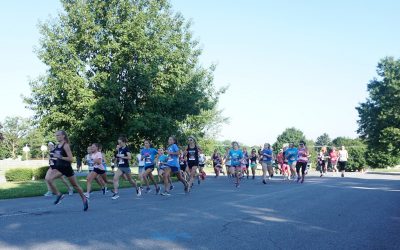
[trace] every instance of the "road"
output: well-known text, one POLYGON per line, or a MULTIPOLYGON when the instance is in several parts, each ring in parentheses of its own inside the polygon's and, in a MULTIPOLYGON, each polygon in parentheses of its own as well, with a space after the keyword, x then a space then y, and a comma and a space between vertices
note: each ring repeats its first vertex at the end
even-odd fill
POLYGON ((182 184, 177 184, 172 196, 164 197, 146 193, 137 199, 132 188, 121 190, 121 198, 117 200, 110 200, 111 194, 104 196, 97 192, 92 195, 89 212, 83 212, 81 202, 77 194, 66 197, 60 205, 52 205, 53 198, 39 197, 0 201, 0 249, 196 249, 400 249, 400 175, 362 174, 352 173, 343 178, 332 176, 320 178, 315 174, 310 174, 304 184, 283 181, 278 177, 265 185, 259 180, 244 180, 238 190, 227 177, 218 179, 207 178, 206 182, 195 186, 190 194, 184 194, 182 184))

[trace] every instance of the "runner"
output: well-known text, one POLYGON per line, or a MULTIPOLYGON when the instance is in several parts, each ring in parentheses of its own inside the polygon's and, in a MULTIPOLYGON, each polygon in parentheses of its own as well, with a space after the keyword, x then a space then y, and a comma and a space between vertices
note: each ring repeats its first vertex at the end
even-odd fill
MULTIPOLYGON (((102 178, 106 184, 110 184, 113 185, 113 181, 108 179, 107 176, 107 170, 106 157, 104 153, 103 151, 102 153, 102 146, 101 144, 97 145, 99 146, 98 150, 102 155, 102 164, 104 168, 104 173, 98 176, 96 179, 102 178)), ((108 192, 107 186, 105 186, 105 188, 104 192, 108 192)))
POLYGON ((113 181, 114 187, 114 189, 112 199, 115 200, 119 198, 118 187, 119 189, 119 180, 121 176, 125 174, 125 175, 132 186, 136 188, 136 190, 137 196, 141 196, 141 190, 139 186, 137 185, 136 181, 132 179, 131 174, 131 170, 129 165, 129 161, 133 158, 132 157, 131 153, 127 146, 127 141, 126 137, 121 136, 118 140, 118 143, 120 146, 118 150, 118 154, 116 155, 117 159, 117 164, 118 168, 114 175, 113 181))
POLYGON ((243 161, 245 165, 245 168, 243 169, 247 176, 247 179, 249 179, 249 160, 250 162, 249 156, 247 150, 247 148, 245 147, 243 147, 243 161))
POLYGON ((236 182, 235 184, 237 188, 240 186, 241 168, 241 161, 243 157, 243 153, 242 150, 239 149, 239 145, 238 142, 232 142, 232 149, 230 149, 228 157, 230 157, 227 159, 231 161, 231 165, 229 171, 230 174, 236 177, 236 182))
POLYGON ((273 175, 273 168, 272 164, 273 158, 273 153, 271 147, 272 146, 268 143, 265 143, 264 146, 263 150, 261 152, 261 159, 260 159, 262 167, 263 175, 262 179, 264 184, 267 184, 266 179, 267 171, 269 175, 269 179, 271 179, 273 175))
POLYGON ((212 156, 213 166, 215 174, 215 178, 218 178, 220 173, 221 173, 222 169, 222 158, 219 152, 215 149, 213 154, 212 156))
POLYGON ((327 160, 329 156, 328 156, 327 152, 327 148, 324 146, 322 146, 318 156, 318 163, 320 170, 320 177, 323 177, 327 172, 327 167, 328 163, 327 160))
POLYGON ((79 185, 73 171, 71 164, 73 160, 72 152, 71 151, 68 137, 65 131, 60 130, 55 133, 58 143, 58 144, 54 150, 53 161, 55 160, 55 167, 51 171, 47 177, 46 175, 46 180, 50 187, 53 193, 57 195, 57 197, 54 203, 55 205, 60 204, 65 195, 60 193, 54 183, 55 179, 60 178, 63 174, 67 177, 69 181, 82 198, 84 209, 82 210, 87 211, 88 209, 88 200, 84 195, 83 191, 79 185))
POLYGON ((301 183, 305 182, 304 181, 306 168, 307 166, 310 154, 308 148, 307 150, 306 144, 304 141, 300 141, 299 145, 298 154, 298 159, 296 165, 296 170, 298 178, 297 177, 297 181, 298 183, 301 179, 301 183), (301 170, 301 176, 300 173, 300 168, 301 170))
POLYGON ((160 194, 160 189, 157 184, 152 173, 154 170, 155 165, 154 162, 155 156, 159 153, 156 149, 151 147, 151 144, 149 140, 145 140, 144 143, 144 147, 141 151, 141 160, 144 160, 144 167, 143 178, 145 182, 147 187, 146 189, 146 193, 152 192, 149 186, 149 182, 147 177, 149 177, 151 181, 152 181, 154 185, 156 190, 156 194, 160 194))
MULTIPOLYGON (((99 144, 93 142, 92 147, 92 153, 91 158, 93 162, 93 171, 91 171, 87 177, 87 191, 85 194, 86 198, 90 198, 91 187, 92 181, 98 177, 106 173, 103 164, 103 156, 99 149, 100 148, 99 144)), ((102 189, 103 195, 105 195, 106 191, 106 184, 103 178, 98 178, 99 183, 100 182, 102 189)))
MULTIPOLYGON (((199 155, 200 149, 197 145, 197 143, 194 137, 190 136, 188 139, 188 145, 186 150, 186 154, 188 166, 190 174, 190 178, 188 183, 190 188, 191 187, 193 186, 194 179, 196 175, 197 169, 199 166, 199 155)), ((198 181, 200 185, 200 180, 198 180, 198 181)))
POLYGON ((339 169, 341 172, 341 177, 344 177, 344 175, 346 168, 347 163, 349 156, 347 150, 346 150, 344 145, 343 147, 342 145, 341 150, 339 150, 339 169))
POLYGON ((231 160, 230 161, 229 156, 230 148, 228 147, 226 147, 226 151, 224 157, 223 157, 225 168, 226 168, 226 172, 228 176, 228 178, 232 178, 232 174, 230 174, 231 160))
MULTIPOLYGON (((158 165, 158 182, 161 182, 163 179, 164 170, 165 164, 167 161, 168 157, 165 153, 163 148, 159 148, 158 151, 158 161, 157 159, 158 165)), ((172 190, 173 188, 171 177, 169 177, 169 181, 171 188, 172 190)))
POLYGON ((177 141, 175 137, 171 136, 168 140, 168 144, 169 144, 167 151, 168 157, 167 161, 164 166, 163 171, 164 169, 164 192, 160 195, 166 196, 170 196, 170 181, 169 183, 171 173, 175 173, 180 181, 183 183, 185 192, 189 192, 189 186, 182 176, 179 170, 179 163, 178 161, 179 149, 177 145, 177 141))
POLYGON ((251 152, 250 159, 250 165, 252 173, 252 178, 254 181, 256 172, 257 166, 257 161, 258 155, 257 157, 256 149, 253 148, 251 152))
POLYGON ((332 167, 332 170, 336 173, 338 173, 337 165, 338 161, 338 156, 337 154, 336 147, 333 147, 330 152, 329 155, 330 162, 332 167))
MULTIPOLYGON (((51 172, 51 170, 55 168, 55 159, 53 158, 55 147, 54 143, 53 142, 49 142, 48 145, 49 153, 50 151, 49 158, 49 168, 46 174, 45 180, 47 177, 51 172)), ((70 196, 73 195, 73 190, 72 186, 68 183, 64 175, 60 177, 60 179, 68 189, 68 193, 70 196)), ((47 197, 53 196, 53 194, 51 190, 51 188, 47 182, 46 181, 47 189, 48 191, 43 195, 47 197)))
MULTIPOLYGON (((206 159, 204 154, 202 152, 199 156, 199 167, 198 182, 199 186, 201 182, 202 179, 204 181, 206 177, 206 174, 204 170, 206 159)), ((198 150, 201 152, 201 149, 198 150)))
POLYGON ((184 154, 183 150, 180 150, 179 153, 179 164, 181 173, 183 177, 186 181, 189 181, 190 179, 190 173, 186 159, 185 152, 184 154))
POLYGON ((296 171, 295 169, 297 161, 298 153, 298 149, 295 147, 293 142, 292 142, 290 143, 289 144, 289 148, 286 149, 285 154, 285 159, 287 160, 290 170, 291 176, 294 180, 296 176, 296 171))
MULTIPOLYGON (((136 156, 138 164, 138 176, 141 181, 141 183, 145 182, 143 176, 145 165, 144 157, 142 160, 142 156, 141 153, 138 154, 136 156)), ((141 151, 141 149, 142 151, 144 147, 142 146, 140 146, 140 153, 141 151)))

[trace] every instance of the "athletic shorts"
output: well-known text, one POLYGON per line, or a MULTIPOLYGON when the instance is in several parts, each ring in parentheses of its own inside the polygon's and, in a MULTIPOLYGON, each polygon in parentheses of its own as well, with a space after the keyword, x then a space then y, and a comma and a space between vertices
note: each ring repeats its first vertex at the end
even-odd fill
POLYGON ((250 167, 253 168, 257 166, 257 164, 255 163, 250 163, 250 167))
POLYGON ((282 164, 281 167, 282 171, 285 172, 289 170, 289 165, 287 164, 282 164))
POLYGON ((131 169, 128 167, 118 167, 119 170, 124 174, 130 174, 131 173, 131 169))
POLYGON ((294 166, 292 165, 297 163, 297 161, 288 161, 288 165, 291 166, 289 167, 294 166))
POLYGON ((245 165, 246 169, 249 168, 249 164, 247 164, 245 165))
POLYGON ((214 168, 222 168, 222 165, 221 164, 217 164, 215 165, 214 163, 214 168))
POLYGON ((339 161, 339 170, 341 171, 345 171, 346 169, 347 162, 345 161, 339 161))
POLYGON ((107 172, 104 170, 102 170, 98 168, 94 168, 93 171, 94 172, 98 174, 99 175, 105 174, 107 172))
POLYGON ((53 170, 54 169, 56 169, 55 165, 50 165, 49 168, 53 170))
POLYGON ((200 166, 199 165, 198 161, 188 161, 188 166, 191 170, 194 166, 198 167, 196 166, 200 166))
POLYGON ((186 169, 186 165, 180 165, 180 169, 181 171, 185 171, 186 169))
POLYGON ((205 166, 205 164, 199 164, 200 169, 201 168, 204 168, 205 166))
POLYGON ((299 172, 300 170, 301 168, 301 170, 304 175, 307 165, 307 163, 305 162, 297 162, 296 165, 296 171, 299 172))
POLYGON ((74 176, 74 170, 73 172, 72 166, 56 166, 54 169, 58 170, 61 174, 67 176, 65 177, 70 177, 74 176))
POLYGON ((140 166, 138 169, 138 174, 143 174, 144 170, 145 172, 145 167, 144 166, 140 166))
POLYGON ((264 169, 265 167, 269 170, 272 170, 273 169, 272 162, 262 162, 261 164, 264 169))
POLYGON ((147 169, 151 169, 151 171, 153 171, 155 167, 154 165, 148 165, 150 166, 145 166, 144 169, 144 171, 147 171, 147 169))
POLYGON ((331 161, 331 165, 334 166, 336 166, 338 163, 338 161, 331 161))

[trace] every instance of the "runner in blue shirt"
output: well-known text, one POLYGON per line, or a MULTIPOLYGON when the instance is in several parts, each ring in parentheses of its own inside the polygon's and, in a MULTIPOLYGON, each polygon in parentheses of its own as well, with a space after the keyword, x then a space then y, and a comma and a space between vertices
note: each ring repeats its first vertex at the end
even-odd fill
POLYGON ((239 187, 240 185, 241 169, 241 161, 243 157, 243 153, 241 149, 239 149, 239 145, 238 142, 232 142, 232 149, 229 150, 229 153, 228 158, 231 162, 231 165, 229 170, 230 174, 235 174, 236 180, 236 184, 235 182, 236 187, 239 187))
POLYGON ((296 167, 298 155, 298 149, 295 147, 293 142, 291 142, 290 144, 289 142, 289 147, 285 152, 285 158, 288 162, 288 164, 290 168, 290 173, 291 171, 292 175, 291 177, 295 179, 296 175, 296 167))
POLYGON ((266 177, 267 171, 269 174, 269 178, 270 180, 273 175, 273 168, 272 164, 273 158, 273 152, 270 144, 265 142, 263 150, 261 151, 260 160, 262 166, 263 176, 263 183, 266 184, 266 177))
POLYGON ((144 143, 144 148, 140 151, 141 156, 141 160, 144 160, 144 169, 143 178, 147 186, 146 191, 148 193, 151 191, 147 177, 148 176, 153 183, 155 187, 156 191, 156 195, 160 193, 160 189, 157 184, 152 173, 154 171, 155 165, 154 161, 155 157, 158 153, 156 149, 151 147, 151 144, 149 140, 145 140, 144 143))
POLYGON ((168 196, 170 195, 169 190, 170 192, 170 187, 169 178, 171 174, 171 172, 176 174, 178 178, 184 185, 184 189, 186 193, 189 192, 189 186, 187 182, 182 176, 180 172, 180 168, 178 158, 179 153, 179 149, 177 145, 177 141, 175 137, 171 136, 168 140, 169 145, 167 149, 168 158, 164 168, 164 183, 165 191, 160 195, 168 196))

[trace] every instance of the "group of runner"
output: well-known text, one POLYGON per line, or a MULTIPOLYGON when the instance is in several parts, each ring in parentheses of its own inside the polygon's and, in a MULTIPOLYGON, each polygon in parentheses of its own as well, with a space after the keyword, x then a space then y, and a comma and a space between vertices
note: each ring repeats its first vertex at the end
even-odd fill
MULTIPOLYGON (((127 139, 123 136, 119 137, 114 156, 114 163, 117 169, 114 173, 113 180, 109 180, 106 173, 107 167, 101 145, 94 142, 87 150, 86 162, 89 167, 86 186, 86 194, 78 184, 71 165, 73 158, 69 143, 68 137, 65 131, 56 131, 57 146, 50 142, 49 168, 45 179, 49 189, 45 196, 56 195, 55 204, 59 204, 64 197, 54 184, 55 179, 67 177, 71 185, 64 179, 64 183, 68 186, 70 196, 73 192, 73 188, 77 191, 82 199, 84 211, 88 211, 90 194, 94 179, 101 187, 102 193, 106 195, 108 183, 113 185, 111 198, 115 200, 119 198, 119 181, 121 177, 128 181, 136 190, 137 197, 142 195, 142 189, 131 176, 130 162, 132 158, 131 152, 127 145, 127 139)), ((189 136, 186 148, 179 149, 176 137, 172 136, 168 138, 168 146, 165 151, 164 148, 153 148, 149 140, 145 140, 138 156, 139 170, 139 175, 142 181, 146 186, 146 193, 151 193, 150 180, 154 186, 156 195, 170 196, 170 192, 174 187, 170 176, 174 173, 183 186, 186 193, 190 192, 195 180, 199 183, 207 177, 204 169, 206 158, 193 136, 189 136), (152 172, 157 168, 158 178, 157 182, 152 172), (162 179, 164 187, 163 193, 158 184, 162 179)), ((293 179, 300 183, 304 182, 307 171, 307 165, 309 161, 310 153, 304 141, 300 141, 297 149, 293 142, 281 149, 279 153, 275 156, 269 143, 265 143, 261 150, 252 149, 249 154, 246 148, 240 148, 239 142, 233 142, 231 147, 226 148, 226 153, 222 156, 216 149, 211 158, 217 179, 221 173, 225 175, 222 165, 225 165, 228 176, 233 179, 236 187, 240 187, 240 182, 245 176, 249 177, 251 168, 252 179, 255 179, 257 162, 261 163, 262 169, 262 183, 267 184, 267 180, 274 176, 273 162, 277 162, 281 173, 285 179, 293 179)), ((343 160, 347 160, 348 155, 344 148, 338 152, 337 157, 343 175, 345 164, 343 160)))

